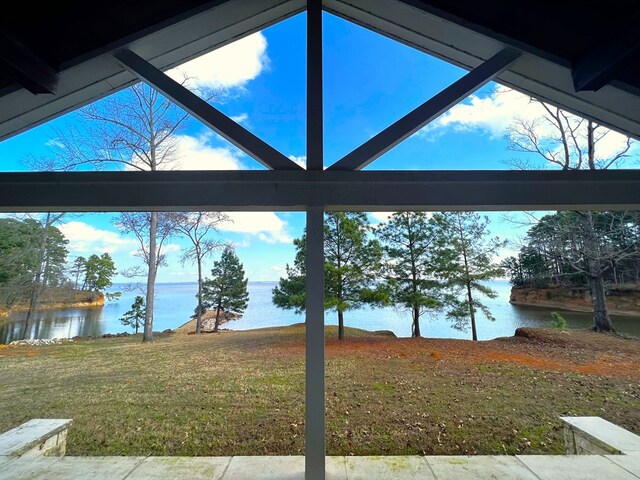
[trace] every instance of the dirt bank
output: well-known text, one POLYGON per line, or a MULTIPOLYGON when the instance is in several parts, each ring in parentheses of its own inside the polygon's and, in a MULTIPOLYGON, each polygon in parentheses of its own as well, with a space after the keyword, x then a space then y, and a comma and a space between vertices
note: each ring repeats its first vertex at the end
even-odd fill
MULTIPOLYGON (((591 301, 589 289, 584 287, 557 287, 545 288, 523 287, 512 287, 510 298, 510 303, 517 305, 529 305, 580 311, 591 311, 591 301)), ((622 284, 608 288, 607 293, 607 300, 610 313, 621 315, 640 315, 640 284, 622 284)))
MULTIPOLYGON (((78 308, 99 307, 104 306, 105 300, 104 294, 99 292, 78 290, 72 290, 57 288, 51 288, 44 291, 41 296, 38 305, 38 310, 52 310, 78 308)), ((27 311, 29 307, 27 302, 14 304, 10 309, 0 308, 0 318, 8 316, 11 311, 16 312, 27 311)))

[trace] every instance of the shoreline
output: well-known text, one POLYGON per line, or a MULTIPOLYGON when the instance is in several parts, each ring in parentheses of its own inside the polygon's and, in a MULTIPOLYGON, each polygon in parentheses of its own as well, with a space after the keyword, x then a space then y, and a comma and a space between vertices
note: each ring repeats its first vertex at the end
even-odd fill
MULTIPOLYGON (((523 286, 511 286, 509 298, 509 304, 514 305, 529 306, 586 313, 591 313, 593 309, 589 288, 584 286, 555 286, 545 287, 523 286)), ((606 299, 608 313, 612 315, 630 317, 640 317, 640 284, 634 283, 627 283, 607 287, 606 299)))
MULTIPOLYGON (((511 301, 510 299, 509 304, 516 306, 520 306, 537 307, 545 309, 555 309, 574 312, 587 313, 592 313, 592 308, 573 305, 568 305, 563 303, 545 302, 533 302, 511 301)), ((608 313, 612 315, 628 317, 640 317, 640 311, 630 311, 628 310, 624 311, 608 308, 608 313)))

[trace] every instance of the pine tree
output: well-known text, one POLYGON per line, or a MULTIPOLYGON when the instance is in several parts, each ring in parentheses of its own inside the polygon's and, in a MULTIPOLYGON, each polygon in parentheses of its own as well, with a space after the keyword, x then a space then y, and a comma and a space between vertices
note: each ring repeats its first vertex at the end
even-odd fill
POLYGON ((139 328, 144 325, 146 310, 144 303, 144 298, 141 296, 136 296, 130 310, 126 312, 120 320, 123 325, 133 327, 135 330, 135 334, 138 334, 139 328))
POLYGON ((439 277, 440 271, 447 258, 447 251, 444 246, 446 240, 436 218, 429 218, 425 212, 401 212, 393 214, 387 222, 379 226, 375 233, 382 242, 385 255, 385 263, 384 276, 387 283, 391 300, 394 304, 409 308, 412 314, 412 337, 421 337, 420 316, 428 310, 442 308, 448 300, 445 287, 439 277))
MULTIPOLYGON (((93 254, 84 261, 84 266, 85 278, 83 288, 99 292, 102 292, 112 285, 112 278, 118 272, 112 258, 109 253, 106 252, 101 255, 93 254)), ((80 259, 84 260, 84 257, 77 257, 76 262, 80 259)))
POLYGON ((476 313, 480 309, 488 319, 495 320, 489 309, 478 299, 478 294, 491 298, 496 298, 498 293, 481 283, 503 275, 504 271, 501 267, 493 262, 493 258, 499 249, 503 247, 505 243, 496 238, 491 238, 488 229, 489 219, 472 212, 448 212, 443 214, 437 214, 433 216, 441 223, 449 238, 449 259, 443 271, 449 286, 455 293, 463 295, 464 299, 455 301, 453 308, 449 311, 448 316, 457 320, 456 328, 464 329, 466 325, 466 320, 470 319, 473 341, 477 340, 476 313))
POLYGON ((216 308, 215 324, 213 331, 217 332, 219 328, 220 318, 221 311, 236 313, 241 314, 247 308, 249 296, 247 288, 248 280, 245 275, 243 266, 231 247, 227 247, 223 252, 219 261, 214 262, 214 266, 211 272, 213 278, 204 280, 203 285, 203 304, 205 308, 216 308))
POLYGON ((176 231, 180 234, 188 238, 191 243, 191 247, 185 250, 181 258, 181 262, 183 265, 188 262, 195 262, 197 267, 198 283, 198 291, 197 293, 198 305, 195 310, 196 320, 196 334, 200 334, 202 329, 202 315, 206 309, 202 306, 203 283, 202 264, 205 257, 212 254, 223 247, 224 243, 209 237, 210 234, 218 233, 218 227, 223 223, 230 220, 228 216, 219 212, 179 212, 174 214, 176 231))
MULTIPOLYGON (((370 228, 365 214, 353 212, 330 212, 325 215, 324 236, 324 244, 325 308, 336 310, 338 318, 338 339, 344 338, 344 312, 361 307, 366 304, 382 304, 386 302, 385 292, 375 282, 380 269, 382 249, 378 241, 367 238, 370 228)), ((294 309, 298 312, 304 311, 306 302, 305 289, 306 233, 302 238, 295 240, 296 255, 293 267, 287 266, 287 278, 281 278, 279 284, 273 291, 273 303, 280 308, 294 309)))

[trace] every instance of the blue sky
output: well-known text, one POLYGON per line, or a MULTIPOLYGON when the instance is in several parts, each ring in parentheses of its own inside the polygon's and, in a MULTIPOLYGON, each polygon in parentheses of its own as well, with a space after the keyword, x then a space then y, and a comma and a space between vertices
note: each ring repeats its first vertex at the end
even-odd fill
MULTIPOLYGON (((325 123, 325 164, 329 165, 463 75, 463 70, 326 13, 324 17, 325 123)), ((305 152, 305 15, 301 14, 181 67, 196 82, 222 91, 215 105, 286 155, 303 164, 305 152)), ((518 93, 499 89, 496 84, 490 84, 370 165, 367 169, 510 169, 507 161, 518 154, 508 151, 504 133, 515 116, 531 118, 540 113, 539 107, 518 93)), ((292 263, 294 252, 292 239, 301 235, 305 216, 301 213, 242 212, 230 214, 234 221, 224 225, 219 237, 235 244, 250 280, 275 280, 283 274, 285 263, 292 263)), ((113 225, 114 214, 78 214, 65 217, 60 227, 70 241, 70 261, 77 256, 110 251, 120 270, 142 263, 134 253, 139 248, 134 238, 121 235, 113 225)), ((180 166, 184 169, 254 169, 263 167, 194 121, 179 141, 180 166)), ((78 120, 74 113, 0 143, 1 167, 7 171, 28 170, 23 160, 29 156, 47 156, 50 143, 55 141, 55 128, 61 129, 78 120)), ((195 280, 195 266, 179 264, 180 252, 189 245, 177 236, 169 241, 168 266, 160 269, 158 276, 160 282, 195 280)), ((505 238, 515 239, 525 231, 504 220, 501 213, 490 213, 493 232, 505 238)), ((614 150, 620 139, 613 134, 608 142, 614 150)), ((384 214, 369 215, 373 223, 383 220, 384 214)), ((537 167, 544 168, 544 164, 532 156, 537 167)), ((500 256, 512 253, 508 248, 500 256)))

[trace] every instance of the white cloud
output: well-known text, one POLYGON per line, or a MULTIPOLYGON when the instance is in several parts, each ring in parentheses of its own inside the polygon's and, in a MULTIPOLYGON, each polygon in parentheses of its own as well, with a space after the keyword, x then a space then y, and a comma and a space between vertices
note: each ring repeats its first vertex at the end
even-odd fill
MULTIPOLYGON (((487 97, 472 95, 462 102, 452 108, 419 132, 418 136, 430 140, 436 139, 445 129, 450 128, 456 131, 466 131, 477 130, 485 132, 494 138, 502 138, 516 119, 531 122, 544 116, 548 113, 539 102, 531 100, 529 96, 505 87, 496 87, 487 97)), ((597 150, 599 157, 604 158, 610 157, 620 151, 625 144, 626 138, 617 132, 611 131, 597 144, 597 150)), ((555 138, 558 132, 549 122, 539 121, 536 126, 536 133, 539 138, 555 138)), ((578 117, 568 115, 574 121, 578 121, 578 117)), ((605 132, 602 128, 599 132, 605 132)))
POLYGON ((220 230, 238 233, 242 233, 256 236, 258 239, 267 243, 291 243, 293 240, 289 232, 288 224, 279 217, 274 212, 227 212, 232 222, 226 222, 220 226, 220 230))
POLYGON ((380 223, 388 221, 392 214, 396 212, 370 212, 370 216, 372 217, 372 223, 380 223))
MULTIPOLYGON (((237 170, 245 168, 240 160, 242 152, 235 147, 213 146, 209 143, 211 139, 216 138, 214 132, 206 132, 200 136, 180 135, 174 135, 165 145, 164 149, 158 152, 157 158, 161 158, 165 155, 168 160, 160 161, 158 165, 158 170, 237 170)), ((130 160, 133 165, 140 165, 143 170, 149 170, 149 166, 134 156, 130 160)), ((126 170, 134 170, 133 166, 128 165, 126 170)))
POLYGON ((239 153, 235 150, 229 148, 219 147, 213 147, 207 144, 208 136, 196 137, 185 135, 178 135, 175 139, 176 156, 177 160, 169 164, 169 168, 180 170, 237 170, 243 168, 242 164, 239 159, 239 153))
MULTIPOLYGON (((169 243, 164 245, 161 250, 161 255, 165 255, 178 252, 182 249, 178 244, 169 243)), ((136 257, 143 257, 143 250, 140 248, 133 250, 129 251, 129 256, 136 257)))
POLYGON ((271 270, 279 274, 285 274, 286 272, 286 267, 283 265, 272 265, 270 268, 271 270))
POLYGON ((241 87, 251 80, 257 77, 265 68, 268 64, 267 47, 267 41, 262 33, 255 33, 183 64, 178 67, 167 72, 167 74, 178 81, 189 79, 190 86, 197 88, 224 88, 241 87))
POLYGON ((164 254, 174 253, 180 251, 181 247, 180 246, 176 244, 171 243, 165 245, 162 250, 164 254))
POLYGON ((118 233, 106 230, 100 230, 86 223, 78 221, 72 221, 62 224, 58 227, 64 235, 69 241, 69 251, 75 253, 80 254, 87 253, 92 254, 94 253, 99 254, 106 252, 110 254, 122 249, 128 249, 138 244, 136 240, 121 237, 118 233))
POLYGON ((289 155, 288 158, 303 168, 306 168, 306 155, 297 156, 293 155, 289 155))
POLYGON ((49 147, 50 148, 58 148, 60 149, 65 147, 63 143, 58 139, 56 138, 52 138, 45 142, 45 146, 49 147))
POLYGON ((246 113, 241 113, 241 114, 233 116, 230 116, 231 119, 237 123, 242 124, 248 120, 248 114, 246 113))
POLYGON ((509 257, 517 257, 519 253, 519 249, 509 247, 505 247, 493 253, 497 256, 494 257, 494 263, 500 263, 509 257))
POLYGON ((531 101, 530 97, 507 88, 498 87, 489 96, 482 98, 473 94, 463 102, 455 106, 437 119, 426 129, 427 134, 430 130, 449 127, 459 131, 480 129, 495 137, 499 137, 505 134, 513 119, 517 117, 529 120, 543 115, 545 111, 539 103, 531 101))

